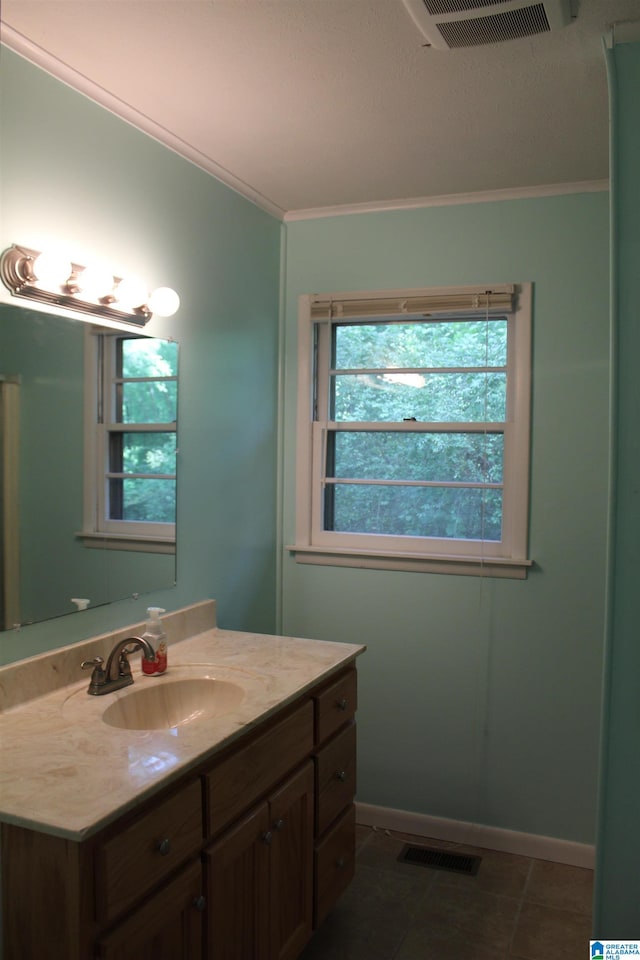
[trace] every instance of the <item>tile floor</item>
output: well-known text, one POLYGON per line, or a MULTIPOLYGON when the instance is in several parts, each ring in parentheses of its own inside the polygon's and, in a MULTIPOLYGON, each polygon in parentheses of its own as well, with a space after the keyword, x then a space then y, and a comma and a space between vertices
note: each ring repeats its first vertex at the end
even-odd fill
POLYGON ((593 878, 592 870, 483 849, 446 843, 358 826, 356 872, 353 883, 306 948, 300 960, 486 960, 549 960, 558 956, 565 960, 588 960, 593 878), (398 862, 397 856, 407 842, 481 855, 482 861, 475 877, 398 862))

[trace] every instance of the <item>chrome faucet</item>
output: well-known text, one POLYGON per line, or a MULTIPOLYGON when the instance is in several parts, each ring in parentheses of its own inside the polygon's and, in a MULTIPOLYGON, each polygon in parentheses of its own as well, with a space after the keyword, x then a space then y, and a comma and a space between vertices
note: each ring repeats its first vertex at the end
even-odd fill
POLYGON ((93 669, 89 686, 87 692, 92 695, 102 695, 134 683, 128 656, 139 646, 142 650, 142 655, 144 660, 155 660, 155 652, 149 641, 142 637, 133 636, 117 642, 108 657, 106 667, 103 668, 104 661, 102 657, 97 657, 92 660, 82 661, 81 669, 93 669))

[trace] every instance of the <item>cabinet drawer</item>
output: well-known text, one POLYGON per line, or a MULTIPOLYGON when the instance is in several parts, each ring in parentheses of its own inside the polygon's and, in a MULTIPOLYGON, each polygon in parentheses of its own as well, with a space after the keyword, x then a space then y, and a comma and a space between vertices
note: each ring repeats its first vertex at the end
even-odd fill
POLYGON ((348 671, 316 697, 315 704, 316 742, 320 744, 354 716, 357 706, 357 674, 355 669, 348 671))
POLYGON ((352 803, 356 790, 356 725, 352 722, 332 740, 327 743, 316 756, 316 824, 317 834, 321 835, 345 807, 352 803))
POLYGON ((315 885, 316 897, 314 915, 314 928, 320 925, 353 878, 355 867, 355 806, 352 804, 329 832, 323 841, 317 846, 315 854, 315 885))
POLYGON ((164 801, 146 811, 111 838, 100 844, 96 851, 96 914, 100 921, 110 920, 126 909, 181 863, 198 852, 202 842, 202 799, 200 782, 195 780, 164 801))
POLYGON ((263 734, 255 737, 245 746, 241 746, 226 758, 217 763, 205 776, 206 832, 208 836, 214 835, 246 810, 297 765, 312 753, 313 745, 313 706, 310 699, 263 734))

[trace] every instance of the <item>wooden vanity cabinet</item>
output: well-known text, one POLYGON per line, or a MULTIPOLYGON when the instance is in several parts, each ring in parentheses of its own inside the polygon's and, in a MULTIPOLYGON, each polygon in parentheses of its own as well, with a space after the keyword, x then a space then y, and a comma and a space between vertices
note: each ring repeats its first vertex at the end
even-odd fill
POLYGON ((315 829, 314 862, 314 929, 318 928, 353 878, 355 870, 355 813, 354 800, 356 789, 356 733, 355 714, 357 707, 357 674, 355 668, 345 672, 319 692, 315 698, 315 829))
POLYGON ((184 862, 198 857, 202 844, 202 804, 200 779, 195 776, 178 790, 129 821, 125 819, 114 833, 108 833, 96 843, 94 855, 95 869, 95 906, 98 923, 102 929, 122 915, 150 889, 158 884, 184 862))
POLYGON ((313 910, 312 855, 314 836, 314 767, 310 758, 314 747, 314 709, 312 700, 307 698, 262 732, 253 735, 214 762, 203 778, 207 838, 212 841, 205 851, 205 874, 209 908, 207 960, 295 960, 311 935, 313 910))
POLYGON ((223 833, 205 852, 208 910, 208 960, 295 960, 304 947, 312 932, 312 870, 314 774, 312 762, 308 761, 246 817, 223 833))
POLYGON ((91 853, 87 845, 13 825, 2 824, 2 883, 3 891, 2 918, 4 951, 2 960, 25 960, 32 957, 41 960, 85 960, 92 956, 93 936, 87 917, 91 916, 93 905, 93 874, 91 853))
POLYGON ((165 960, 191 960, 202 957, 205 905, 200 854, 202 840, 201 789, 199 778, 191 776, 179 786, 161 794, 82 843, 6 824, 2 828, 4 945, 4 960, 165 960))
POLYGON ((332 827, 316 844, 314 856, 315 869, 314 929, 319 927, 353 879, 355 868, 355 805, 350 803, 332 827))
POLYGON ((356 670, 352 666, 331 680, 320 684, 186 776, 82 843, 7 824, 2 824, 4 960, 256 960, 294 960, 352 878, 355 852, 355 744, 356 670))
POLYGON ((194 960, 202 957, 204 939, 203 914, 206 904, 202 894, 202 874, 200 862, 196 861, 161 888, 126 920, 116 926, 112 932, 99 940, 95 956, 101 960, 194 960))
POLYGON ((328 913, 353 876, 355 857, 355 712, 357 704, 356 670, 352 668, 311 692, 311 696, 262 733, 231 749, 228 755, 217 759, 204 775, 206 836, 213 838, 205 853, 206 890, 209 904, 207 960, 296 960, 314 930, 328 913), (256 801, 248 814, 243 812, 256 801))

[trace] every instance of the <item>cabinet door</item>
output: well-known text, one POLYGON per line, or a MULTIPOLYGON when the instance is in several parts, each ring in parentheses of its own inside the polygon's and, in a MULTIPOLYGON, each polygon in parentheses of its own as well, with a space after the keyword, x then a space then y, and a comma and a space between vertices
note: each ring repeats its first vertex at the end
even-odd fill
POLYGON ((268 804, 263 802, 236 826, 225 832, 218 841, 209 847, 206 852, 207 899, 209 904, 208 917, 207 960, 269 960, 268 914, 269 856, 272 835, 269 831, 268 804))
POLYGON ((269 799, 270 828, 273 838, 270 848, 270 902, 269 909, 271 952, 271 960, 292 960, 297 957, 310 937, 312 928, 313 882, 312 866, 314 771, 312 762, 308 762, 273 794, 269 799))
POLYGON ((203 912, 205 905, 203 896, 202 867, 198 861, 184 870, 175 878, 163 887, 129 917, 98 943, 97 956, 102 960, 200 960, 203 956, 203 912))

